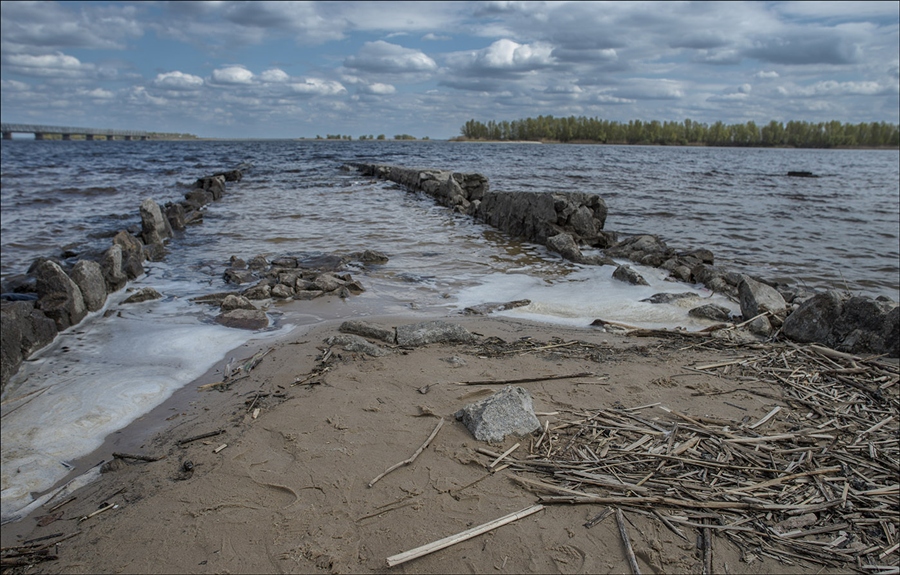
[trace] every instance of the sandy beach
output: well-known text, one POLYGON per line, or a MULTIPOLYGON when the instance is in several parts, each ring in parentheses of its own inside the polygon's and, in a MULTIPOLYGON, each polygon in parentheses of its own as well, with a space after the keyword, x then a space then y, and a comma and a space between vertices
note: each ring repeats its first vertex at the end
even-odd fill
MULTIPOLYGON (((547 484, 548 478, 513 463, 538 458, 569 423, 599 411, 633 414, 635 428, 680 424, 731 430, 764 420, 754 431, 778 435, 806 416, 781 400, 778 386, 728 373, 730 366, 759 352, 760 344, 712 344, 709 338, 624 336, 594 328, 567 328, 490 316, 444 318, 476 334, 476 343, 436 344, 401 350, 373 340, 389 353, 379 358, 324 343, 338 333, 339 321, 300 329, 272 346, 236 350, 238 366, 256 356, 256 366, 221 386, 225 361, 148 415, 108 439, 104 447, 81 463, 114 462, 99 480, 3 529, 3 547, 41 546, 56 559, 14 569, 23 573, 355 573, 370 572, 433 573, 625 573, 631 570, 614 513, 586 528, 609 504, 547 504, 540 511, 479 536, 389 569, 387 558, 533 506, 547 493, 513 480, 516 476, 547 484), (530 392, 543 430, 493 446, 479 441, 452 415, 465 405, 491 395, 512 380, 530 392), (411 457, 443 419, 444 424, 418 458, 368 485, 386 469, 411 457), (114 452, 162 459, 150 461, 112 456, 114 452), (492 468, 495 458, 518 443, 519 447, 492 468), (184 440, 212 432, 221 433, 188 442, 184 440)), ((856 565, 826 566, 797 559, 786 565, 761 549, 740 548, 720 530, 690 527, 714 515, 662 505, 620 505, 636 562, 643 573, 800 573, 845 572, 856 565), (668 527, 654 513, 673 517, 668 527)), ((645 492, 638 485, 632 491, 584 485, 571 487, 598 495, 636 496, 645 492)), ((366 320, 384 328, 415 322, 422 318, 384 317, 366 320)), ((837 530, 808 538, 831 542, 837 530)), ((897 564, 896 546, 881 562, 897 564)), ((3 569, 15 561, 7 550, 3 569)), ((884 393, 897 395, 896 380, 884 393)))

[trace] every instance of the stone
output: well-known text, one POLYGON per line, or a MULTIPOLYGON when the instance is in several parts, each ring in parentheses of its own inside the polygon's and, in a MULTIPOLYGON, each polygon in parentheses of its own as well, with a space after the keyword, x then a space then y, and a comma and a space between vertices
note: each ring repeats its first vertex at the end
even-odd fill
POLYGON ((184 206, 192 210, 197 210, 210 203, 214 200, 213 194, 202 189, 194 189, 184 195, 185 199, 184 206))
POLYGON ((145 287, 135 291, 135 292, 120 303, 125 304, 129 304, 142 303, 148 301, 159 299, 163 297, 158 291, 151 287, 145 287))
POLYGON ((271 289, 271 297, 278 299, 289 299, 295 297, 295 292, 290 286, 280 283, 275 285, 271 289))
POLYGON ((236 269, 230 268, 225 270, 223 275, 224 279, 227 283, 238 284, 238 285, 251 282, 257 279, 253 271, 246 269, 236 269))
POLYGON ((103 255, 100 264, 106 286, 107 293, 113 293, 121 289, 127 284, 128 278, 122 267, 123 263, 123 255, 121 246, 117 244, 113 244, 103 255))
POLYGON ((778 317, 785 314, 787 305, 780 293, 774 288, 745 276, 738 286, 738 293, 740 301, 741 313, 746 321, 762 313, 770 312, 778 317))
POLYGON ((834 338, 832 334, 833 326, 843 311, 843 301, 838 292, 830 291, 825 293, 815 295, 805 301, 785 319, 783 326, 783 332, 785 336, 795 341, 803 343, 810 343, 814 342, 829 346, 834 346, 834 338))
POLYGON ((583 260, 583 254, 572 236, 567 233, 560 233, 551 237, 547 238, 546 243, 547 248, 562 255, 565 259, 576 262, 583 260))
POLYGON ((99 263, 88 260, 81 260, 73 266, 70 276, 80 289, 86 306, 89 311, 98 311, 105 305, 107 294, 107 288, 102 269, 99 263))
POLYGON ((540 429, 541 425, 534 412, 531 395, 524 388, 509 386, 485 399, 466 406, 455 413, 455 418, 463 423, 477 440, 500 444, 508 435, 524 436, 540 429))
POLYGON ((145 244, 149 245, 156 244, 161 244, 166 240, 172 236, 172 230, 168 221, 163 215, 159 206, 154 200, 147 198, 142 203, 140 207, 140 214, 142 226, 142 238, 145 244))
POLYGON ((250 300, 261 300, 271 298, 271 287, 266 282, 260 282, 260 283, 245 290, 242 294, 244 297, 250 300))
POLYGON ((689 316, 721 322, 726 322, 731 320, 731 310, 723 306, 716 304, 707 304, 690 309, 688 312, 689 316))
POLYGON ((267 268, 269 264, 265 256, 261 255, 257 255, 252 258, 247 262, 247 266, 249 269, 259 271, 267 268))
POLYGON ((3 335, 0 339, 0 390, 2 390, 17 371, 23 361, 33 353, 51 343, 58 333, 56 323, 40 310, 35 308, 35 301, 3 301, 0 305, 0 331, 3 335))
POLYGON ((766 337, 770 336, 772 334, 773 330, 772 324, 766 316, 760 316, 755 318, 746 325, 746 329, 752 333, 759 336, 766 337))
POLYGON ((323 273, 316 277, 314 281, 313 281, 315 288, 325 292, 331 292, 337 290, 343 286, 344 282, 330 273, 323 273))
POLYGON ((508 310, 526 306, 531 304, 531 300, 525 299, 506 302, 490 302, 473 306, 467 307, 462 312, 467 315, 487 315, 495 312, 508 310))
POLYGON ((222 175, 217 175, 200 178, 195 182, 195 189, 200 189, 210 193, 212 196, 213 200, 220 200, 225 191, 225 184, 226 178, 222 175))
POLYGON ((113 243, 120 246, 122 250, 122 269, 125 273, 128 279, 135 279, 144 274, 143 261, 143 246, 140 240, 123 230, 117 233, 113 239, 113 243))
POLYGON ((240 329, 255 330, 263 329, 268 327, 268 318, 266 314, 263 310, 258 310, 237 309, 225 312, 216 317, 215 321, 223 326, 240 329))
POLYGON ((256 308, 249 300, 247 297, 230 294, 223 300, 220 306, 223 311, 230 311, 236 309, 240 309, 255 310, 256 308))
POLYGON ((900 310, 896 303, 877 300, 862 296, 854 296, 844 302, 842 313, 832 326, 838 350, 854 353, 884 353, 895 357, 898 356, 898 338, 900 338, 898 320, 900 310))
POLYGON ((681 293, 658 293, 651 296, 651 297, 640 300, 642 302, 656 304, 669 304, 677 302, 681 300, 690 299, 699 299, 699 294, 692 292, 685 292, 681 293))
POLYGON ((649 285, 647 281, 636 271, 626 265, 619 265, 611 276, 615 279, 635 285, 649 285))
POLYGON ((36 283, 36 289, 38 297, 38 307, 55 322, 59 332, 80 322, 87 315, 87 309, 80 289, 58 264, 51 261, 44 261, 35 269, 36 283))
POLYGON ((318 290, 296 290, 293 297, 296 300, 311 300, 322 296, 325 292, 318 290))
POLYGON ((167 203, 165 207, 165 216, 169 223, 170 227, 173 231, 183 231, 186 227, 186 218, 184 206, 179 203, 167 203))
POLYGON ((363 321, 359 320, 347 320, 340 325, 339 331, 344 333, 357 335, 380 340, 390 344, 396 344, 396 330, 393 328, 387 328, 363 321))
POLYGON ((476 337, 461 326, 438 320, 400 326, 396 330, 396 344, 403 347, 417 347, 433 343, 469 343, 475 341, 476 337))
POLYGON ((389 352, 378 346, 357 335, 349 334, 340 334, 342 335, 333 336, 326 339, 326 344, 339 346, 346 351, 362 353, 375 357, 381 357, 389 354, 389 352))

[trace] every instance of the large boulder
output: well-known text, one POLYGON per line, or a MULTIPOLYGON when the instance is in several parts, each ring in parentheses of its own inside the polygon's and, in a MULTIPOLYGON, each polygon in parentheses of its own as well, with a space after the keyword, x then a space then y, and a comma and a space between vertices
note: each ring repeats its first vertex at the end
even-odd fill
POLYGON ((35 271, 38 300, 38 307, 56 323, 57 328, 61 331, 80 322, 86 316, 87 311, 81 291, 77 284, 73 281, 59 265, 54 262, 47 260, 39 265, 35 271))
POLYGON ((147 198, 142 203, 140 207, 140 213, 142 224, 142 238, 144 243, 148 245, 161 244, 166 240, 172 236, 172 229, 167 218, 163 216, 163 214, 158 204, 154 200, 147 198))
POLYGON ((88 260, 81 260, 76 263, 71 272, 70 276, 80 289, 86 306, 89 311, 98 311, 103 307, 106 301, 107 293, 107 288, 101 265, 96 262, 88 260))
POLYGON ((143 246, 140 240, 123 230, 117 233, 113 239, 113 243, 121 247, 122 253, 122 269, 125 273, 128 279, 134 279, 144 274, 143 262, 144 258, 143 250, 143 246))
POLYGON ((485 399, 466 406, 455 414, 455 418, 463 423, 477 440, 495 443, 501 442, 509 435, 525 436, 542 427, 534 412, 532 398, 526 389, 519 387, 506 386, 506 388, 485 399))
POLYGON ((634 285, 650 285, 637 271, 626 265, 620 265, 613 271, 612 278, 634 285))
POLYGON ((45 315, 41 310, 35 308, 35 301, 3 301, 0 305, 0 331, 3 335, 0 339, 0 389, 6 386, 11 377, 16 373, 23 360, 30 356, 34 352, 44 347, 53 341, 58 332, 56 323, 45 315))
POLYGON ((847 297, 834 291, 818 294, 804 301, 784 322, 783 333, 790 339, 805 343, 818 343, 853 353, 886 354, 895 357, 900 356, 900 307, 894 302, 859 296, 847 297))
POLYGON ((774 288, 745 276, 738 286, 738 292, 742 314, 745 319, 750 319, 760 314, 769 312, 777 317, 783 317, 786 311, 787 304, 781 294, 774 288))
POLYGON ((834 291, 818 294, 808 299, 786 318, 783 325, 783 332, 785 336, 795 341, 806 343, 816 342, 831 346, 835 344, 832 331, 836 321, 841 315, 843 311, 843 300, 839 293, 834 291))
POLYGON ((339 331, 349 334, 353 334, 361 336, 380 340, 392 344, 396 344, 396 330, 392 328, 387 328, 374 324, 360 320, 347 320, 340 325, 339 331))
POLYGON ((235 309, 223 313, 216 317, 215 321, 223 326, 240 329, 255 330, 266 328, 268 325, 268 318, 265 312, 259 309, 252 310, 242 309, 235 309))
POLYGON ((117 244, 113 244, 103 255, 100 263, 103 276, 106 286, 107 293, 113 293, 123 288, 127 283, 128 279, 127 275, 123 269, 123 252, 121 246, 117 244))

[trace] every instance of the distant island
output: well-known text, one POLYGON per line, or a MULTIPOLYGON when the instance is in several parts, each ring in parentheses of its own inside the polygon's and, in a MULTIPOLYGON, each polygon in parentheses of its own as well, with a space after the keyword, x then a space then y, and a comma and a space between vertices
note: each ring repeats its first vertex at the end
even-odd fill
POLYGON ((774 120, 761 127, 752 121, 741 124, 724 124, 721 120, 710 125, 686 119, 682 122, 634 120, 624 123, 596 118, 539 116, 519 120, 482 122, 471 119, 461 127, 461 136, 452 140, 459 141, 534 141, 560 143, 579 143, 649 145, 822 148, 900 148, 900 129, 898 125, 879 122, 852 124, 835 121, 814 123, 802 121, 779 122, 774 120))

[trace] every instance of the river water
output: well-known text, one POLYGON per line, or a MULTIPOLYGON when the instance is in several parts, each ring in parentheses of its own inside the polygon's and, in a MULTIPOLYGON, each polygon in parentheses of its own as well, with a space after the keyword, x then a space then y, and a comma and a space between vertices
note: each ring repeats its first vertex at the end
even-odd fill
MULTIPOLYGON (((637 266, 652 286, 634 287, 611 279, 612 267, 585 267, 566 262, 542 247, 519 242, 388 182, 375 182, 340 167, 346 162, 370 162, 483 173, 494 191, 580 191, 600 194, 610 207, 606 228, 623 234, 658 233, 672 248, 711 248, 718 263, 754 275, 818 289, 840 288, 859 294, 900 299, 900 156, 896 151, 788 150, 405 142, 221 141, 173 142, 64 142, 15 140, 2 142, 2 256, 0 264, 3 279, 25 272, 35 257, 105 251, 117 230, 139 227, 138 204, 148 196, 161 203, 180 200, 198 177, 246 165, 243 182, 228 184, 225 197, 207 208, 204 221, 171 241, 166 262, 147 264, 147 274, 131 285, 155 287, 164 299, 126 307, 106 318, 101 310, 65 333, 25 365, 3 396, 2 513, 4 520, 70 473, 67 462, 91 452, 110 434, 155 407, 245 342, 280 336, 293 328, 335 318, 404 313, 425 317, 452 316, 468 305, 528 298, 533 304, 504 314, 546 322, 583 326, 598 318, 651 327, 703 327, 683 307, 640 302, 654 293, 692 291, 737 311, 737 305, 696 286, 666 282, 661 271, 637 266), (255 334, 214 325, 215 309, 189 302, 190 297, 230 289, 221 278, 230 256, 344 254, 365 249, 381 250, 391 258, 386 265, 349 269, 368 291, 342 302, 299 302, 269 307, 272 327, 255 334), (787 171, 810 171, 816 178, 787 178, 787 171)), ((112 295, 106 309, 115 308, 125 293, 112 295)))

